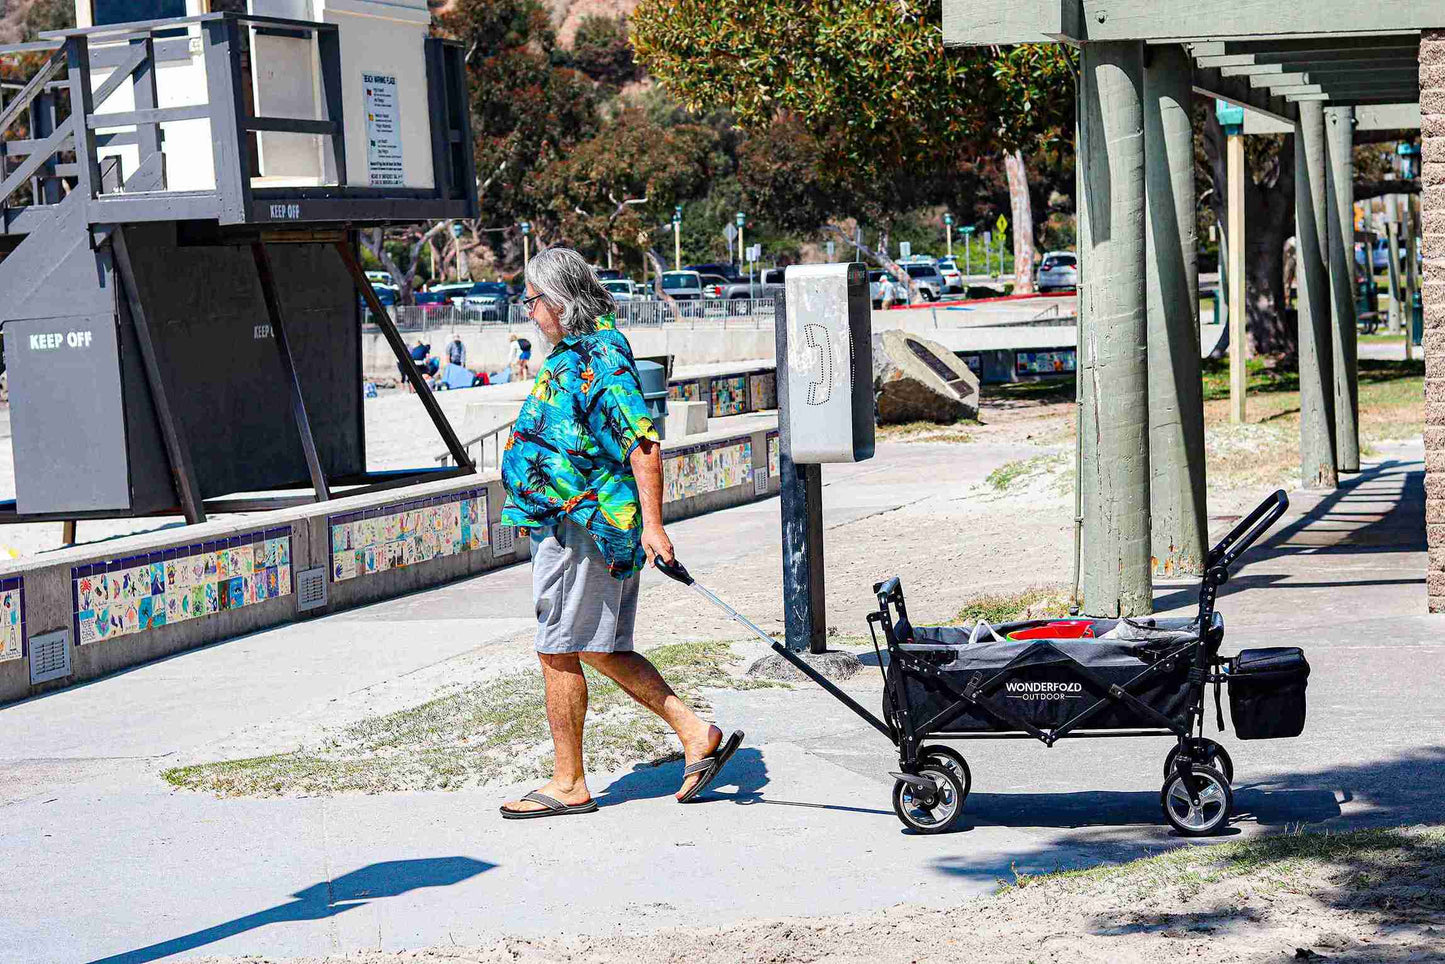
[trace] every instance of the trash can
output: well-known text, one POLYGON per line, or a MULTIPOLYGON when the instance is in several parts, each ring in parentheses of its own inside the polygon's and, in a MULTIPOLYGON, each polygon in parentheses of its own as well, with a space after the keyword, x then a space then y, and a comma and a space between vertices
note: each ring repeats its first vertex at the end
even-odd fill
POLYGON ((637 361, 637 367, 643 395, 649 412, 660 437, 665 437, 668 389, 665 367, 655 361, 637 361))

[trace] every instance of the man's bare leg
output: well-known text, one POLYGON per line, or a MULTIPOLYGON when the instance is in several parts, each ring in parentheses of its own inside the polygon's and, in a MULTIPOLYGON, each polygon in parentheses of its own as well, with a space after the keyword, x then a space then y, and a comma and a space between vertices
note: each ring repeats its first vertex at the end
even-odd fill
MULTIPOLYGON (((724 737, 722 731, 698 717, 675 693, 647 658, 636 652, 616 653, 580 653, 582 660, 613 680, 634 699, 668 723, 682 742, 686 763, 691 764, 715 752, 724 737)), ((693 774, 686 779, 676 795, 680 798, 703 774, 693 774)))
MULTIPOLYGON (((586 784, 582 753, 583 732, 588 701, 587 687, 577 654, 539 654, 545 686, 547 715, 554 744, 554 777, 537 791, 568 805, 580 805, 591 798, 586 784)), ((546 809, 536 802, 519 800, 505 803, 505 809, 521 812, 546 809)))

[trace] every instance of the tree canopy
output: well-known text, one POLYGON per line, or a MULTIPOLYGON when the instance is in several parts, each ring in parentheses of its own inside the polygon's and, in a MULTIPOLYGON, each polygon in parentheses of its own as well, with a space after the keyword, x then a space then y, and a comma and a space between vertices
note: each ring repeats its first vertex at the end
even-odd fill
POLYGON ((1035 141, 1073 117, 1069 51, 1057 44, 1005 48, 945 48, 942 37, 940 0, 831 0, 645 0, 634 13, 633 40, 639 62, 686 107, 697 112, 726 107, 749 132, 765 129, 781 114, 794 116, 835 152, 829 164, 855 186, 910 172, 916 173, 956 163, 959 153, 995 153, 1014 148, 1030 149, 1035 141))

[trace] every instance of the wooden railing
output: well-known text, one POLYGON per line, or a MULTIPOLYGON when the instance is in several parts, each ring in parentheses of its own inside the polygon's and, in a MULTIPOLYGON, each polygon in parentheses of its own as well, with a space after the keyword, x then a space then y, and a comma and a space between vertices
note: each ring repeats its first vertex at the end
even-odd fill
POLYGON ((0 210, 29 182, 32 206, 48 205, 78 190, 92 206, 91 223, 203 217, 233 224, 249 220, 252 204, 250 137, 260 132, 308 133, 328 138, 326 182, 343 186, 347 180, 338 28, 333 24, 229 13, 213 14, 57 32, 45 43, 0 48, 0 57, 54 48, 33 77, 0 110, 0 136, 28 116, 29 136, 4 142, 0 159, 24 158, 9 173, 0 165, 0 210), (244 27, 264 27, 314 39, 319 61, 324 119, 257 116, 246 107, 242 54, 251 39, 244 27), (204 118, 210 121, 215 190, 182 192, 163 207, 146 210, 134 195, 167 191, 162 124, 204 118), (205 70, 206 103, 162 108, 158 105, 156 45, 178 29, 194 28, 205 70), (134 171, 120 172, 113 158, 100 159, 99 149, 135 145, 139 159, 134 171), (128 85, 135 109, 121 112, 99 111, 115 93, 128 85), (111 71, 101 84, 93 82, 96 69, 111 71), (56 116, 62 100, 69 111, 62 120, 56 116), (72 153, 75 162, 62 162, 60 155, 72 153))

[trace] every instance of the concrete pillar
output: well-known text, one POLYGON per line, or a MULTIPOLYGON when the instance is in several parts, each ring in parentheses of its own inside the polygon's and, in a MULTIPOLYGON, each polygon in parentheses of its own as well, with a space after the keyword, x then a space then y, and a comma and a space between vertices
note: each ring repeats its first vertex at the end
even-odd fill
POLYGON ((1301 101, 1294 135, 1298 308, 1298 350, 1301 402, 1301 475, 1304 488, 1335 488, 1338 482, 1336 469, 1332 319, 1329 277, 1325 258, 1328 242, 1326 191, 1327 148, 1323 106, 1319 101, 1301 101))
POLYGON ((1145 194, 1148 403, 1152 572, 1165 576, 1200 573, 1207 549, 1205 465, 1197 290, 1198 286, 1193 134, 1190 117, 1192 62, 1182 46, 1163 45, 1148 47, 1149 60, 1144 69, 1145 194))
POLYGON ((1333 326, 1332 349, 1333 353, 1337 468, 1344 472, 1359 472, 1357 352, 1357 326, 1354 283, 1353 163, 1352 158, 1354 111, 1353 107, 1326 107, 1324 111, 1328 146, 1327 178, 1328 252, 1333 326))
POLYGON ((1429 554, 1428 559, 1427 586, 1430 612, 1445 612, 1445 30, 1423 31, 1419 56, 1420 103, 1422 112, 1421 239, 1423 246, 1423 271, 1422 286, 1424 323, 1422 351, 1425 365, 1425 462, 1426 524, 1429 554))
POLYGON ((1081 468, 1078 482, 1082 501, 1081 606, 1086 613, 1101 615, 1133 615, 1151 612, 1148 381, 1145 282, 1143 84, 1142 51, 1139 42, 1084 43, 1080 57, 1077 164, 1079 240, 1082 261, 1079 299, 1081 468))

